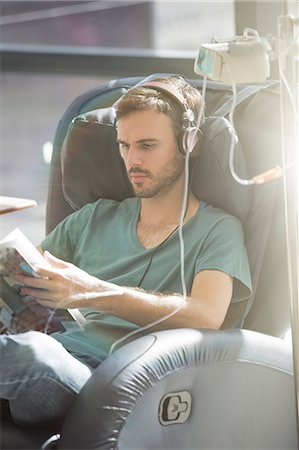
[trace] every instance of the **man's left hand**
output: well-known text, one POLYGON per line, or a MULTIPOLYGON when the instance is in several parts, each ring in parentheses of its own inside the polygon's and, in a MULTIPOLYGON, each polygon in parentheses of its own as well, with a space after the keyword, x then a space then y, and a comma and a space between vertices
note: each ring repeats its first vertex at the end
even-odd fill
POLYGON ((85 307, 84 299, 88 297, 88 292, 98 292, 105 291, 108 284, 111 291, 111 284, 103 282, 95 277, 91 276, 83 270, 72 264, 58 258, 46 251, 44 254, 46 260, 51 265, 51 269, 40 266, 33 267, 35 271, 40 277, 30 277, 19 274, 14 277, 24 285, 21 290, 22 294, 31 296, 44 306, 54 308, 70 308, 85 307))

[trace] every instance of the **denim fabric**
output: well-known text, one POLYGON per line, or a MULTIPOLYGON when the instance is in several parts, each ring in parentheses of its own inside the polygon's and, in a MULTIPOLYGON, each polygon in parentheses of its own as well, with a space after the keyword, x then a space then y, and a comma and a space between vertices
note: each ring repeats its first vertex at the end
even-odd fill
POLYGON ((65 415, 72 400, 84 385, 92 373, 89 367, 85 365, 69 354, 60 343, 50 336, 36 331, 31 331, 15 335, 0 335, 0 398, 9 400, 12 417, 18 424, 25 424, 60 418, 65 415))

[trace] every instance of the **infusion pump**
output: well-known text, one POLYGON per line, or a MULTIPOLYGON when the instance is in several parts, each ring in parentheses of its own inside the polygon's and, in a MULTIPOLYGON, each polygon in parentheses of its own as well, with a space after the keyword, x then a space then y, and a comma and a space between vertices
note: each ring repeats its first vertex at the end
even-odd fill
POLYGON ((257 31, 249 28, 245 28, 243 36, 237 36, 231 39, 226 39, 218 40, 215 38, 213 43, 202 44, 195 61, 194 72, 211 80, 222 82, 226 84, 237 83, 259 83, 264 81, 270 76, 269 47, 267 41, 261 42, 257 31))

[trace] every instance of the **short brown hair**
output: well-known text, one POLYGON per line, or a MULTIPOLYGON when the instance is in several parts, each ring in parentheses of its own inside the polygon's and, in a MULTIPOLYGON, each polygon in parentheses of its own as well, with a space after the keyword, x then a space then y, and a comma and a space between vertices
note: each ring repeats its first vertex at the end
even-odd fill
MULTIPOLYGON (((183 106, 168 93, 153 87, 141 86, 137 85, 124 94, 116 105, 116 119, 118 120, 133 111, 152 109, 163 113, 171 118, 175 135, 178 139, 181 134, 184 127, 183 110, 183 106)), ((191 109, 194 114, 194 122, 197 123, 198 117, 200 117, 199 127, 203 121, 204 104, 200 92, 186 81, 182 76, 157 77, 150 81, 156 81, 166 83, 172 86, 185 99, 187 108, 191 109)))

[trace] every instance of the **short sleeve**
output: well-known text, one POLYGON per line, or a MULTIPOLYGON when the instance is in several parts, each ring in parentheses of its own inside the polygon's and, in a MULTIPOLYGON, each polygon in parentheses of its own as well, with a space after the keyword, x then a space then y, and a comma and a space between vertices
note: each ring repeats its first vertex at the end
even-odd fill
POLYGON ((73 258, 76 246, 81 237, 88 222, 88 219, 92 212, 92 204, 87 204, 81 209, 73 213, 67 217, 60 223, 59 223, 51 233, 45 237, 41 244, 41 247, 43 251, 47 250, 57 257, 70 262, 73 262, 73 258))
POLYGON ((241 223, 233 216, 225 215, 221 220, 217 221, 206 237, 199 256, 196 262, 196 273, 205 270, 218 270, 223 272, 234 278, 234 282, 232 302, 241 301, 250 297, 252 289, 250 270, 248 260, 241 223))

